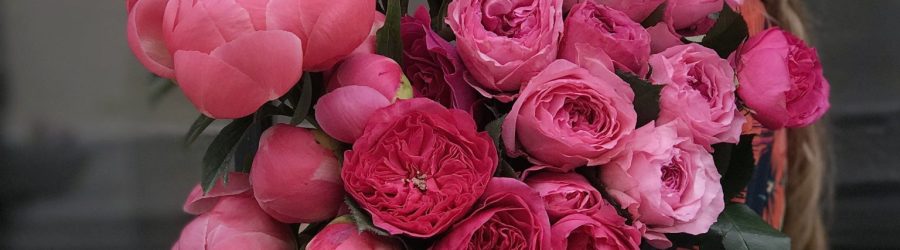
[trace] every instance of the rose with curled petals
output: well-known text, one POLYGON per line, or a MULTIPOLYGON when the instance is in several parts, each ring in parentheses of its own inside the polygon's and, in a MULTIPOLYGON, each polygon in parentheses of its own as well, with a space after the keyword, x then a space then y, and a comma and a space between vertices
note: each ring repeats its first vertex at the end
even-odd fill
POLYGON ((575 5, 569 13, 565 22, 564 34, 560 49, 560 58, 569 60, 592 71, 593 64, 580 64, 578 58, 603 57, 602 61, 608 57, 613 63, 614 69, 633 73, 640 76, 645 75, 648 70, 647 61, 650 55, 650 35, 640 24, 632 21, 623 12, 589 1, 575 5), (593 49, 584 49, 577 46, 593 47, 593 49))
POLYGON ((439 234, 464 217, 485 189, 496 168, 498 156, 490 136, 485 132, 477 132, 475 123, 470 115, 460 110, 448 109, 433 101, 421 97, 399 101, 387 107, 378 110, 370 117, 360 138, 356 140, 351 150, 346 151, 342 174, 346 191, 366 210, 371 213, 374 225, 394 235, 402 234, 414 237, 428 238, 439 234))
POLYGON ((626 220, 617 214, 614 208, 606 204, 607 209, 600 210, 592 215, 582 214, 572 214, 562 218, 551 226, 552 238, 552 249, 595 249, 599 250, 608 249, 640 249, 641 237, 641 233, 637 228, 626 224, 626 220))
POLYGON ((538 192, 545 203, 548 215, 552 223, 570 214, 587 214, 600 210, 605 203, 599 191, 592 186, 584 176, 576 173, 568 173, 564 174, 546 172, 528 176, 525 181, 530 187, 538 192))

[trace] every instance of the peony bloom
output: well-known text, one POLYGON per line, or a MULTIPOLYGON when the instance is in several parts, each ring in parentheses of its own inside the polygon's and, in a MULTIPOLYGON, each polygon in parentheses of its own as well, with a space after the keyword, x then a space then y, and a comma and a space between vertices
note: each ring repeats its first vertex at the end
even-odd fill
POLYGON ((457 0, 449 3, 446 21, 457 36, 457 44, 461 58, 476 80, 474 87, 485 97, 493 97, 503 102, 509 102, 513 100, 524 83, 537 74, 557 57, 557 49, 563 28, 562 9, 562 0, 514 0, 510 1, 492 0, 457 0))
POLYGON ((384 25, 386 20, 386 16, 380 12, 375 9, 375 18, 372 27, 368 36, 363 43, 358 46, 351 54, 357 54, 361 53, 368 54, 376 54, 377 50, 377 31, 381 29, 384 25))
POLYGON ((600 64, 583 64, 578 62, 583 61, 604 61, 592 58, 599 56, 610 59, 614 64, 615 69, 633 73, 643 76, 648 71, 647 61, 650 55, 650 35, 641 25, 633 21, 624 13, 606 6, 587 1, 576 5, 569 13, 565 22, 564 34, 560 49, 560 58, 569 60, 590 70, 594 67, 610 68, 600 64), (590 46, 594 49, 585 49, 590 46))
POLYGON ((670 25, 682 35, 687 36, 703 35, 707 33, 714 25, 716 21, 712 15, 721 11, 724 5, 723 0, 669 0, 667 3, 667 8, 664 14, 666 20, 671 20, 670 25))
POLYGON ((537 192, 518 180, 507 178, 493 178, 481 198, 479 198, 474 211, 469 217, 455 225, 450 232, 437 241, 433 247, 434 250, 464 249, 551 249, 550 224, 542 202, 537 192))
POLYGON ((476 131, 476 126, 470 115, 462 111, 448 109, 433 101, 421 97, 399 101, 390 106, 378 110, 370 118, 361 137, 354 144, 352 150, 346 151, 342 174, 346 190, 361 206, 371 214, 375 225, 393 234, 403 234, 415 237, 431 237, 440 233, 465 216, 486 187, 498 164, 497 153, 488 133, 476 131))
POLYGON ((653 70, 650 80, 656 84, 665 85, 661 93, 658 123, 663 124, 679 119, 689 132, 680 132, 692 136, 695 142, 712 151, 711 145, 722 142, 738 143, 741 132, 741 128, 745 120, 743 115, 738 109, 736 102, 734 78, 734 71, 726 60, 720 58, 716 52, 711 49, 703 47, 697 44, 688 44, 673 47, 651 57, 650 64, 653 70))
POLYGON ((830 107, 829 98, 830 86, 824 75, 817 52, 800 39, 785 31, 777 28, 772 28, 752 37, 737 49, 730 59, 735 67, 740 85, 737 90, 743 102, 755 112, 754 117, 767 127, 771 129, 804 127, 814 123, 823 116, 830 107))
POLYGON ((265 23, 268 29, 283 30, 293 33, 303 41, 304 63, 303 69, 307 71, 321 71, 329 69, 335 64, 349 55, 369 37, 376 15, 372 9, 375 4, 375 0, 268 0, 265 23))
POLYGON ((282 249, 287 250, 296 248, 296 243, 289 227, 274 220, 262 211, 250 194, 243 194, 224 197, 209 211, 200 215, 190 222, 182 231, 178 241, 173 245, 172 250, 213 249, 282 249))
POLYGON ((371 87, 355 85, 341 87, 320 97, 315 106, 315 116, 321 128, 329 135, 340 141, 348 143, 352 143, 358 139, 363 133, 366 123, 376 110, 390 105, 392 101, 385 97, 382 93, 371 87))
POLYGON ((198 184, 195 186, 189 195, 183 207, 183 211, 190 214, 199 215, 204 213, 212 209, 222 197, 232 196, 251 192, 251 186, 249 182, 249 175, 237 172, 228 173, 228 180, 226 185, 223 181, 216 182, 212 188, 205 194, 204 193, 202 187, 198 184))
POLYGON ((324 136, 317 136, 308 129, 279 124, 266 130, 261 137, 258 151, 254 159, 250 175, 255 197, 263 210, 274 218, 285 223, 308 223, 322 221, 333 217, 343 202, 343 195, 338 162, 332 150, 323 146, 331 144, 324 136))
POLYGON ((400 30, 403 41, 403 58, 405 72, 409 79, 416 97, 425 97, 436 101, 447 107, 471 111, 476 100, 476 92, 470 85, 474 81, 460 58, 455 46, 446 41, 431 29, 431 20, 426 8, 420 7, 413 16, 403 17, 400 30))
POLYGON ((256 7, 265 4, 265 0, 232 1, 141 0, 130 2, 127 29, 129 45, 140 62, 150 71, 162 77, 175 79, 189 100, 204 114, 211 117, 227 119, 243 117, 252 113, 266 102, 278 98, 287 92, 300 78, 304 61, 301 49, 303 42, 291 33, 280 31, 265 31, 265 14, 256 7))
POLYGON ((686 233, 696 235, 707 232, 724 208, 723 192, 719 175, 710 153, 701 146, 693 143, 690 138, 678 136, 676 127, 679 122, 673 122, 657 127, 652 122, 635 131, 629 139, 627 149, 603 168, 600 174, 601 181, 605 184, 610 195, 638 221, 647 226, 646 238, 657 248, 667 248, 671 245, 663 234, 668 233, 686 233))
POLYGON ((401 85, 401 81, 403 74, 400 65, 392 59, 380 55, 363 53, 353 55, 342 61, 336 69, 331 75, 327 88, 329 92, 341 87, 353 85, 358 85, 371 87, 383 95, 389 100, 394 100, 401 85))
POLYGON ((584 176, 576 173, 561 174, 557 173, 544 172, 534 175, 528 176, 525 181, 530 187, 539 193, 544 202, 550 221, 554 222, 568 215, 575 214, 589 214, 600 210, 604 206, 608 206, 599 192, 588 181, 584 176))
POLYGON ((617 214, 615 209, 608 204, 605 204, 606 209, 603 209, 591 216, 584 214, 575 214, 569 215, 561 219, 551 226, 552 240, 552 249, 640 249, 641 237, 641 232, 636 228, 626 224, 626 220, 617 214))
POLYGON ((611 151, 619 145, 619 140, 633 131, 636 125, 636 115, 632 102, 633 94, 627 84, 610 71, 598 71, 599 75, 592 75, 586 70, 564 60, 558 60, 528 82, 507 116, 502 126, 502 137, 508 154, 515 157, 523 155, 527 155, 531 161, 539 165, 550 165, 558 171, 567 172, 577 167, 587 165, 593 166, 603 164, 609 160, 611 151))
POLYGON ((359 231, 357 227, 351 219, 347 216, 343 216, 335 219, 315 235, 308 244, 305 249, 313 250, 354 249, 385 250, 399 250, 403 249, 402 245, 395 240, 390 238, 379 236, 367 231, 359 231))

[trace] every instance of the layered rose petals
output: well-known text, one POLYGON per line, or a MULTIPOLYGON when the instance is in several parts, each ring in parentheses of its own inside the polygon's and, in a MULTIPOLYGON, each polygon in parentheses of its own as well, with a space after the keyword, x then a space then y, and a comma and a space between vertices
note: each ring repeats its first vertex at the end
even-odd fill
POLYGON ((576 5, 569 13, 565 21, 565 28, 560 50, 560 58, 569 60, 593 72, 595 67, 613 68, 643 76, 648 70, 647 61, 650 55, 650 35, 641 25, 633 21, 624 13, 606 6, 589 1, 576 5), (578 63, 585 60, 589 62, 605 60, 607 58, 612 61, 614 65, 608 65, 588 63, 578 63), (597 60, 593 57, 602 57, 597 60))
POLYGON ((562 218, 551 227, 552 239, 552 249, 640 249, 641 233, 639 230, 632 226, 627 225, 625 219, 616 214, 615 209, 611 207, 591 216, 584 214, 573 214, 562 218))
POLYGON ((390 105, 391 101, 375 89, 365 86, 352 85, 338 88, 320 98, 315 106, 316 114, 316 119, 323 130, 329 135, 340 141, 348 143, 352 143, 358 139, 363 133, 366 123, 376 110, 390 105))
POLYGON ((568 215, 575 214, 589 214, 600 210, 606 203, 598 190, 593 187, 584 176, 576 173, 558 174, 560 173, 540 173, 526 178, 525 183, 538 192, 545 203, 548 215, 552 223, 568 215))
POLYGON ((363 134, 353 145, 353 149, 346 152, 342 174, 346 191, 366 210, 371 214, 375 225, 393 234, 403 234, 415 237, 430 237, 442 232, 465 215, 485 189, 498 163, 496 151, 488 134, 476 131, 475 123, 467 113, 459 110, 450 110, 429 99, 415 98, 401 101, 375 112, 368 121, 363 134))

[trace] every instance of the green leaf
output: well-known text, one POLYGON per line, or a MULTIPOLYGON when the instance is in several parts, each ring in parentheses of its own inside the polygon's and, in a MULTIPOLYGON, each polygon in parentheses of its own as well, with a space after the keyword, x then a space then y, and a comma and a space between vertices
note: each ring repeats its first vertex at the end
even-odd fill
POLYGON ((208 192, 214 185, 218 175, 225 173, 226 169, 224 164, 225 160, 235 147, 253 121, 252 116, 247 117, 234 120, 220 131, 207 150, 203 158, 203 165, 201 178, 201 182, 204 192, 208 192))
POLYGON ((731 160, 732 152, 736 145, 728 143, 721 143, 712 145, 714 151, 713 156, 715 165, 720 175, 726 175, 728 170, 729 166, 731 160))
POLYGON ((739 144, 735 146, 731 151, 730 159, 728 164, 726 173, 722 177, 721 181, 725 200, 727 201, 736 196, 746 188, 752 177, 755 167, 755 162, 753 152, 753 144, 752 146, 753 135, 742 135, 739 144))
POLYGON ((748 36, 748 27, 742 16, 734 11, 725 3, 722 11, 718 14, 718 19, 715 24, 703 38, 701 45, 713 49, 723 58, 727 58, 748 36))
POLYGON ((494 176, 503 177, 516 178, 519 176, 516 172, 504 157, 504 147, 502 143, 501 133, 502 125, 504 121, 506 116, 504 115, 489 123, 485 127, 485 131, 487 131, 493 142, 498 154, 498 165, 496 170, 494 176))
POLYGON ((637 122, 636 126, 640 127, 658 118, 660 110, 659 103, 660 94, 663 87, 662 85, 654 85, 633 74, 620 71, 617 71, 616 74, 631 86, 635 96, 633 104, 637 115, 637 122))
POLYGON ((363 210, 357 202, 350 196, 345 197, 345 202, 348 206, 350 211, 350 215, 357 227, 359 231, 368 231, 378 235, 385 236, 389 236, 388 232, 375 226, 372 221, 371 216, 367 212, 363 210))
POLYGON ((741 250, 766 249, 776 250, 777 249, 790 249, 790 238, 772 227, 764 221, 752 210, 744 204, 732 203, 734 204, 727 204, 724 211, 719 215, 718 220, 710 229, 708 233, 701 238, 701 249, 718 249, 741 250))
POLYGON ((433 31, 448 41, 451 41, 455 39, 455 35, 448 25, 446 24, 445 20, 447 13, 449 4, 452 0, 429 0, 429 10, 431 17, 431 26, 433 31))
POLYGON ((391 58, 402 65, 402 52, 403 46, 400 31, 400 21, 402 14, 401 0, 388 0, 387 10, 385 24, 376 34, 376 42, 378 54, 391 58))
POLYGON ((310 74, 306 73, 302 78, 302 85, 299 99, 296 101, 294 111, 290 124, 295 125, 300 124, 309 114, 312 107, 312 100, 313 96, 312 81, 310 74))
POLYGON ((216 120, 201 114, 193 123, 189 129, 188 133, 185 135, 184 144, 186 146, 190 146, 202 133, 210 124, 216 120))

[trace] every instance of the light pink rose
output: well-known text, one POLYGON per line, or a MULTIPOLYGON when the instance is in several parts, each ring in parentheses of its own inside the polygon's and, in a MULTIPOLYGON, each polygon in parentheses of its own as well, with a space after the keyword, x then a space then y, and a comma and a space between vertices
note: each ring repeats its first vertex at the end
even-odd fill
POLYGON ((513 100, 523 84, 552 62, 557 56, 558 45, 563 30, 562 7, 562 0, 456 0, 449 4, 446 21, 455 33, 460 56, 476 81, 475 87, 483 96, 495 98, 503 102, 509 102, 513 100))
POLYGON ((258 151, 255 156, 250 175, 250 180, 254 189, 254 195, 261 208, 274 218, 285 223, 309 223, 322 221, 334 217, 338 209, 343 203, 343 193, 338 162, 332 150, 321 146, 328 143, 322 138, 317 138, 311 130, 279 124, 266 130, 261 137, 258 151))
POLYGON ((678 33, 685 36, 692 36, 705 34, 713 27, 716 21, 711 15, 720 12, 724 5, 723 0, 668 0, 664 19, 671 20, 671 24, 678 33))
POLYGON ((199 184, 195 186, 189 195, 183 207, 183 211, 190 214, 199 215, 204 213, 212 209, 222 197, 232 196, 251 192, 251 186, 249 182, 249 175, 244 173, 232 172, 228 174, 228 181, 226 185, 223 180, 217 182, 205 195, 202 188, 199 184))
POLYGON ((307 71, 323 71, 328 69, 351 53, 365 41, 371 32, 376 15, 373 9, 375 5, 375 0, 268 0, 265 23, 268 29, 284 30, 293 33, 303 41, 304 63, 303 69, 307 71))
POLYGON ((589 214, 600 210, 606 203, 601 195, 588 181, 584 176, 574 173, 561 174, 557 173, 544 172, 534 175, 530 175, 525 179, 525 183, 539 193, 544 202, 550 221, 554 222, 568 215, 575 214, 589 214))
POLYGON ((288 250, 296 248, 296 243, 289 227, 274 220, 261 210, 250 194, 222 197, 212 210, 202 214, 194 219, 183 229, 179 238, 172 248, 174 250, 210 249, 281 249, 288 250))
POLYGON ((650 80, 655 84, 664 85, 660 98, 660 113, 657 122, 662 124, 677 120, 682 121, 682 128, 689 130, 680 133, 691 135, 695 143, 702 145, 708 150, 712 151, 711 145, 722 142, 735 143, 739 141, 742 126, 745 121, 743 114, 738 110, 735 93, 734 71, 726 60, 720 58, 716 52, 711 49, 703 47, 697 44, 689 44, 672 47, 661 53, 651 56, 650 63, 653 70, 650 80))
POLYGON ((823 116, 830 107, 829 100, 830 85, 824 75, 816 49, 809 47, 804 41, 781 29, 773 28, 753 36, 740 47, 730 58, 736 69, 739 82, 738 93, 745 104, 755 112, 754 117, 767 127, 771 129, 804 127, 814 123, 823 116))
POLYGON ((361 137, 353 145, 352 150, 346 151, 342 171, 346 191, 366 210, 371 213, 374 225, 392 234, 404 234, 410 236, 424 238, 435 236, 466 216, 479 196, 483 193, 498 164, 498 155, 490 137, 486 132, 477 132, 472 116, 463 111, 444 107, 438 103, 424 98, 414 98, 399 101, 372 114, 361 137))
POLYGON ((532 162, 539 165, 548 165, 556 171, 567 172, 577 167, 588 165, 593 166, 606 163, 611 157, 610 152, 619 145, 619 140, 631 133, 635 129, 637 116, 632 104, 633 94, 627 84, 612 72, 600 71, 593 75, 586 70, 566 60, 558 60, 528 82, 507 116, 502 126, 502 139, 508 154, 515 157, 527 155, 532 162))
POLYGON ((670 24, 668 24, 672 21, 661 21, 655 25, 647 29, 647 30, 651 37, 651 53, 654 54, 659 53, 671 47, 684 44, 682 40, 682 36, 678 34, 670 24))
POLYGON ((359 249, 374 250, 399 250, 404 249, 400 243, 393 239, 376 235, 368 231, 360 231, 351 219, 346 216, 342 216, 334 220, 326 226, 314 236, 308 244, 305 249, 312 250, 334 250, 338 249, 347 250, 359 249))
POLYGON ((357 54, 361 53, 370 54, 375 54, 377 51, 377 31, 381 29, 385 25, 386 16, 380 12, 375 9, 375 18, 371 29, 369 35, 364 42, 357 47, 351 54, 357 54))
POLYGON ((608 57, 614 64, 614 68, 644 76, 648 70, 647 61, 650 55, 650 35, 641 25, 633 21, 624 13, 606 6, 587 1, 574 6, 566 18, 564 33, 560 49, 560 58, 574 62, 592 71, 591 68, 598 64, 579 64, 579 58, 588 58, 600 56, 604 58, 608 57), (577 45, 595 47, 588 52, 600 52, 586 54, 577 47, 577 45))
POLYGON ((641 232, 633 226, 627 225, 625 219, 618 215, 615 209, 606 203, 607 208, 591 216, 584 214, 571 214, 561 219, 551 226, 552 238, 552 249, 640 249, 641 237, 641 232))
POLYGON ((352 85, 351 86, 341 87, 320 97, 315 106, 316 111, 315 116, 321 128, 329 135, 340 141, 348 143, 352 143, 362 135, 366 123, 375 111, 391 104, 391 100, 387 98, 380 92, 368 86, 352 85))
POLYGON ((470 249, 551 249, 551 234, 549 220, 539 194, 520 181, 509 178, 492 178, 484 193, 475 205, 475 209, 468 218, 457 223, 447 234, 437 241, 433 247, 434 250, 470 249))
POLYGON ((653 246, 660 248, 667 248, 672 244, 665 239, 664 233, 686 233, 695 235, 707 232, 724 208, 723 192, 719 175, 710 153, 701 146, 693 143, 690 138, 679 136, 676 127, 679 123, 673 122, 657 127, 652 122, 635 131, 629 139, 627 149, 601 169, 600 179, 605 184, 610 195, 638 221, 648 226, 644 237, 650 239, 653 246))
POLYGON ((373 88, 383 95, 389 100, 393 101, 401 84, 401 79, 403 75, 400 65, 392 59, 380 55, 363 53, 361 54, 355 54, 342 61, 336 69, 331 75, 327 87, 329 92, 341 87, 355 85, 367 86, 373 88))
POLYGON ((667 0, 564 0, 563 10, 568 11, 576 4, 584 2, 592 2, 607 6, 614 9, 624 12, 631 19, 636 22, 641 22, 653 13, 660 5, 667 0))

